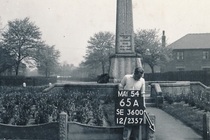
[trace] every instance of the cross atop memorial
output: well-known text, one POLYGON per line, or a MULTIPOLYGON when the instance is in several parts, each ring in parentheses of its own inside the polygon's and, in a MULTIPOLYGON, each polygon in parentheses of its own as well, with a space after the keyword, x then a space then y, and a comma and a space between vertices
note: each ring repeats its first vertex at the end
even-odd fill
POLYGON ((111 63, 109 75, 111 79, 110 82, 118 82, 122 79, 125 74, 132 74, 135 68, 135 67, 142 66, 140 57, 135 53, 134 42, 133 20, 132 4, 132 0, 117 0, 117 7, 116 26, 116 39, 115 54, 112 56, 110 58, 111 63))

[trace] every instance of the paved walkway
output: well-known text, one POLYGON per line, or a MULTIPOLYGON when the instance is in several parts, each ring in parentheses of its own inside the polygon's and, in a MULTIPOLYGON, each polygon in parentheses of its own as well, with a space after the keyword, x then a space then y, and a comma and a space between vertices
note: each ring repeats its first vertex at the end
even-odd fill
POLYGON ((156 140, 203 140, 202 137, 203 136, 198 135, 195 131, 185 125, 180 121, 176 119, 170 115, 166 113, 160 109, 156 108, 148 107, 147 110, 148 113, 153 114, 156 116, 156 130, 155 132, 156 136, 156 140))

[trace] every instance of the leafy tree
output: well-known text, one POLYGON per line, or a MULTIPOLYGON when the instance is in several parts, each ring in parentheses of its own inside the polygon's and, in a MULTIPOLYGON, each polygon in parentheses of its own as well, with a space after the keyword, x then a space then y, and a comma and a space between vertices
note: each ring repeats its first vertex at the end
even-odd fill
POLYGON ((154 72, 154 67, 158 65, 160 65, 169 60, 170 50, 166 47, 162 46, 161 39, 160 35, 159 37, 158 35, 158 31, 155 29, 152 29, 148 30, 143 30, 137 31, 137 33, 135 35, 135 42, 136 52, 140 54, 142 54, 141 55, 143 59, 143 63, 147 63, 150 67, 152 71, 153 74, 154 72))
POLYGON ((1 43, 0 44, 0 74, 8 69, 12 68, 13 64, 14 66, 15 61, 14 57, 11 55, 10 54, 6 49, 2 48, 1 43))
POLYGON ((72 64, 68 64, 67 62, 63 62, 63 63, 59 65, 58 72, 57 71, 58 75, 63 76, 71 76, 73 70, 77 68, 72 64))
POLYGON ((103 74, 109 70, 105 68, 108 68, 109 66, 109 57, 114 51, 114 36, 112 33, 108 32, 100 32, 95 34, 94 35, 94 36, 89 38, 86 54, 84 58, 85 58, 85 61, 81 64, 84 66, 86 66, 92 69, 96 69, 100 66, 103 74))
POLYGON ((6 70, 12 67, 14 63, 13 58, 12 54, 11 56, 10 54, 7 50, 3 48, 2 35, 3 30, 1 20, 1 16, 0 19, 0 74, 6 70))
POLYGON ((41 32, 40 32, 38 27, 33 23, 29 21, 29 18, 26 18, 22 20, 18 19, 13 20, 15 21, 9 21, 8 24, 8 29, 2 33, 3 47, 5 49, 14 57, 15 61, 14 65, 15 69, 16 75, 18 75, 19 69, 21 63, 25 63, 30 64, 31 60, 33 60, 35 56, 34 55, 35 50, 36 52, 37 47, 37 43, 40 41, 41 37, 41 32))
POLYGON ((55 50, 54 46, 50 46, 43 44, 41 45, 40 45, 39 49, 36 53, 36 59, 38 71, 40 74, 44 74, 47 78, 48 77, 54 73, 57 69, 58 63, 59 65, 58 60, 60 56, 60 52, 57 50, 55 50))

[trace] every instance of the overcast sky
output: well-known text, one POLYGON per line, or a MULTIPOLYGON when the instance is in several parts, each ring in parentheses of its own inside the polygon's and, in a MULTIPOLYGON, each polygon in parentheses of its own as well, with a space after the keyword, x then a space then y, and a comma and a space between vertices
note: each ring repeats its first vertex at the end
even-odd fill
MULTIPOLYGON (((9 20, 13 20, 17 18, 22 19, 27 17, 39 27, 42 34, 42 39, 46 41, 47 44, 51 45, 55 45, 57 49, 61 52, 61 56, 60 60, 61 62, 65 61, 76 66, 82 61, 86 50, 87 42, 91 36, 100 31, 109 31, 115 34, 116 22, 116 0, 0 0, 0 22, 3 28, 9 20)), ((160 33, 165 30, 168 45, 169 44, 189 33, 210 33, 210 0, 133 0, 133 13, 134 31, 142 29, 159 29, 160 33)))

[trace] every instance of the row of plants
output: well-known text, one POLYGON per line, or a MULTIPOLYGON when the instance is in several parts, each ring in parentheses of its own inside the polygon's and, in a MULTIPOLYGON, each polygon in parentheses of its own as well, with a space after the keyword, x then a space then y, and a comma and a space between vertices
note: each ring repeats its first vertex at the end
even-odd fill
POLYGON ((48 123, 50 118, 54 121, 58 121, 60 112, 64 111, 67 112, 70 121, 77 121, 85 124, 91 121, 93 125, 102 125, 102 114, 100 108, 99 96, 97 96, 99 93, 92 91, 81 92, 80 90, 71 91, 64 88, 58 88, 51 91, 47 93, 41 93, 45 87, 25 87, 27 88, 19 87, 0 87, 0 118, 2 123, 8 124, 9 123, 17 125, 24 125, 28 124, 30 118, 35 119, 35 124, 48 123))
POLYGON ((200 109, 202 110, 209 111, 210 111, 210 101, 209 97, 210 97, 209 93, 204 91, 205 90, 196 90, 198 91, 191 90, 191 92, 190 93, 186 93, 174 94, 164 93, 164 99, 170 104, 174 103, 175 102, 179 102, 183 101, 191 106, 195 106, 200 109))

